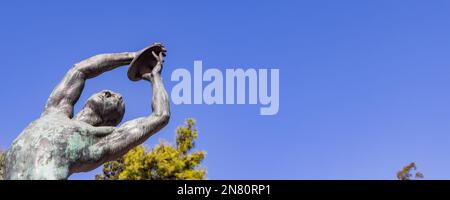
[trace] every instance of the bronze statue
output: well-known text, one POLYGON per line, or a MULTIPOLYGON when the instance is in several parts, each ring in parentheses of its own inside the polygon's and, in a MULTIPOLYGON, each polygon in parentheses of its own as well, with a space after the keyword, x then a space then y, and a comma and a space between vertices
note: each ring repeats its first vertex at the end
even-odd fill
POLYGON ((167 125, 170 117, 169 99, 161 78, 161 74, 166 50, 162 44, 158 43, 138 52, 107 54, 97 55, 74 65, 61 82, 54 90, 50 96, 41 117, 29 125, 15 140, 5 155, 5 166, 4 179, 66 179, 73 173, 90 171, 104 163, 118 158, 137 145, 141 144, 151 136, 167 125), (153 113, 146 117, 131 120, 116 128, 123 118, 125 110, 125 105, 121 95, 111 91, 105 90, 90 97, 82 110, 73 117, 73 109, 83 90, 86 80, 94 78, 103 73, 131 63, 128 73, 129 79, 133 81, 144 80, 151 82, 153 95, 152 100, 153 113))

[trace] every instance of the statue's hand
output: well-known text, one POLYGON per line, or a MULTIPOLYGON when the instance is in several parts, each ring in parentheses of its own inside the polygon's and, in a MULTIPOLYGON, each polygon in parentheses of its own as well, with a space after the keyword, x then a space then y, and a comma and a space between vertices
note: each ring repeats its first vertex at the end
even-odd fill
POLYGON ((151 73, 148 73, 142 74, 142 79, 144 80, 151 81, 154 76, 159 76, 161 73, 163 67, 164 59, 164 51, 160 52, 158 56, 155 52, 152 52, 152 54, 156 60, 157 62, 157 63, 153 68, 151 73))
POLYGON ((163 51, 158 54, 160 55, 158 55, 154 52, 152 52, 152 54, 157 61, 157 63, 152 70, 152 74, 154 75, 156 74, 160 74, 162 70, 162 68, 164 61, 164 53, 163 51))
POLYGON ((152 82, 151 81, 153 76, 152 73, 146 73, 142 75, 142 79, 145 80, 152 82))

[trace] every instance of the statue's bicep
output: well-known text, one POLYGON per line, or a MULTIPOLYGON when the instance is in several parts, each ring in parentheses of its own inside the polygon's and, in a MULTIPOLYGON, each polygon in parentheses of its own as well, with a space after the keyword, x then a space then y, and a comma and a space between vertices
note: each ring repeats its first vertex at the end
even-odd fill
POLYGON ((94 127, 90 130, 90 134, 95 136, 98 137, 103 137, 109 135, 115 131, 117 129, 114 127, 94 127))
POLYGON ((79 98, 84 87, 85 80, 84 75, 76 70, 72 69, 67 73, 65 77, 58 85, 54 90, 50 96, 47 102, 46 108, 53 108, 72 107, 76 102, 79 98))

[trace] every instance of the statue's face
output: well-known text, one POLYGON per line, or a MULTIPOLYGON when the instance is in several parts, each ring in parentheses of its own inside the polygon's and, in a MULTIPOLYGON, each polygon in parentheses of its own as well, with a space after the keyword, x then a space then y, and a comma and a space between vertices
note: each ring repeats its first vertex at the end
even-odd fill
POLYGON ((91 96, 88 100, 85 106, 91 108, 95 114, 101 119, 101 123, 95 125, 100 126, 115 126, 119 124, 123 118, 125 111, 125 105, 122 96, 109 90, 105 90, 91 96))

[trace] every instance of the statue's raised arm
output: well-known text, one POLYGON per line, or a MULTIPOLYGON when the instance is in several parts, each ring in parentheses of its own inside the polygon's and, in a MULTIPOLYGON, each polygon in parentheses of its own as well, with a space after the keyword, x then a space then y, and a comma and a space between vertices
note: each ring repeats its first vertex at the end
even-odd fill
POLYGON ((135 57, 137 53, 131 53, 125 52, 127 53, 99 54, 76 64, 69 70, 64 78, 53 91, 48 100, 45 108, 44 115, 53 112, 61 112, 71 118, 73 115, 73 108, 82 93, 86 80, 89 79, 94 78, 103 73, 114 69, 118 67, 128 65, 135 57))
POLYGON ((125 123, 111 134, 102 139, 90 148, 91 157, 97 157, 101 158, 96 163, 102 163, 116 159, 123 155, 131 149, 142 143, 165 126, 169 122, 170 116, 169 98, 163 84, 161 76, 161 72, 163 61, 163 54, 161 51, 159 55, 153 54, 158 62, 151 72, 142 75, 142 79, 147 80, 151 82, 153 95, 152 100, 152 109, 153 111, 149 116, 129 121, 125 123))

